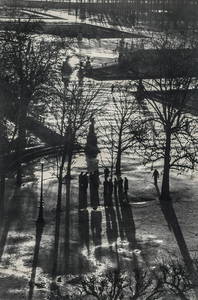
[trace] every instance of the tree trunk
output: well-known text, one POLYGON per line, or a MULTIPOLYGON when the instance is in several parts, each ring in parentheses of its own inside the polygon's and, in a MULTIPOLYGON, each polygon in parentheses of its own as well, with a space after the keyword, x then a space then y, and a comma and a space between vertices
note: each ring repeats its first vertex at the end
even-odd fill
POLYGON ((20 186, 22 183, 22 173, 21 162, 22 154, 25 149, 26 145, 26 125, 25 123, 27 115, 27 110, 28 106, 27 105, 22 103, 21 105, 21 109, 19 117, 18 126, 18 135, 17 148, 16 150, 18 163, 17 164, 17 173, 16 182, 17 186, 20 186))
POLYGON ((56 206, 57 210, 61 211, 59 210, 61 210, 62 194, 62 187, 63 173, 61 169, 60 171, 58 181, 58 189, 57 204, 57 208, 56 206))
POLYGON ((70 151, 70 152, 68 156, 67 170, 66 177, 66 207, 70 201, 70 189, 71 173, 71 167, 73 155, 73 151, 70 151))
POLYGON ((170 129, 166 129, 166 141, 165 150, 164 161, 163 176, 162 183, 161 196, 161 200, 165 201, 169 201, 171 200, 170 195, 170 185, 169 181, 170 173, 170 161, 171 143, 171 134, 170 129))
POLYGON ((117 155, 116 164, 116 175, 119 176, 121 175, 121 151, 118 151, 117 155))
POLYGON ((121 149, 122 143, 122 132, 120 129, 119 135, 118 148, 116 162, 116 174, 118 177, 121 176, 121 159, 122 153, 121 149))
POLYGON ((66 200, 65 219, 65 271, 67 274, 69 261, 70 253, 70 214, 70 201, 71 183, 71 168, 73 153, 73 151, 71 150, 68 156, 67 170, 66 177, 66 200))

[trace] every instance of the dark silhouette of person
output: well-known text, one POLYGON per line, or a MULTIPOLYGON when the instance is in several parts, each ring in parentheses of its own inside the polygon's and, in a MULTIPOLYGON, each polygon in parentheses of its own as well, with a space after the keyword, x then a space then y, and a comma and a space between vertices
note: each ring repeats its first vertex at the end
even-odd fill
POLYGON ((86 246, 89 254, 89 214, 87 210, 81 210, 83 211, 79 211, 79 223, 78 221, 79 237, 80 245, 81 247, 86 246))
POLYGON ((112 243, 116 242, 116 241, 118 237, 118 227, 116 218, 116 214, 113 208, 114 207, 107 207, 109 208, 105 208, 106 222, 106 226, 107 238, 110 245, 112 245, 112 243))
POLYGON ((99 175, 98 170, 95 170, 94 173, 94 181, 95 195, 95 199, 98 207, 100 205, 99 200, 99 175))
POLYGON ((109 176, 110 171, 109 170, 107 167, 105 167, 104 172, 105 180, 107 180, 109 176))
POLYGON ((109 189, 108 181, 106 178, 105 181, 103 183, 104 191, 103 189, 104 201, 104 206, 108 206, 108 187, 109 189))
POLYGON ((81 210, 82 206, 81 208, 82 201, 82 197, 83 183, 83 172, 81 172, 79 176, 79 207, 81 210))
POLYGON ((99 205, 99 198, 98 189, 99 185, 97 173, 90 173, 90 195, 91 205, 93 208, 97 208, 99 205))
POLYGON ((123 201, 123 181, 122 177, 119 177, 118 182, 118 194, 120 203, 124 202, 123 201))
POLYGON ((157 169, 155 169, 153 173, 152 177, 154 177, 154 184, 157 185, 158 183, 159 173, 157 169))
POLYGON ((89 176, 90 190, 90 200, 92 208, 94 204, 94 186, 93 179, 94 181, 93 176, 94 176, 92 172, 90 172, 89 176))
POLYGON ((82 177, 82 191, 81 189, 82 194, 82 198, 81 200, 82 204, 82 208, 87 208, 87 195, 88 181, 88 177, 86 172, 82 177))
POLYGON ((124 179, 124 192, 126 201, 128 202, 128 180, 126 176, 124 179))
POLYGON ((108 202, 109 206, 112 206, 112 199, 113 187, 113 183, 111 178, 108 183, 108 191, 109 193, 108 192, 109 196, 108 194, 109 198, 108 200, 110 200, 108 202))
POLYGON ((83 177, 83 187, 87 192, 88 184, 88 172, 86 172, 83 177))
POLYGON ((87 72, 88 73, 89 73, 93 70, 92 69, 90 58, 88 55, 87 57, 85 65, 85 68, 87 72))
POLYGON ((91 213, 91 228, 93 240, 95 246, 97 246, 101 244, 101 236, 102 228, 101 224, 102 220, 102 215, 101 211, 96 211, 96 208, 93 209, 91 213))
POLYGON ((116 178, 114 178, 114 195, 117 195, 117 192, 118 182, 116 178))
POLYGON ((83 172, 81 172, 79 176, 79 188, 82 188, 82 184, 83 172))

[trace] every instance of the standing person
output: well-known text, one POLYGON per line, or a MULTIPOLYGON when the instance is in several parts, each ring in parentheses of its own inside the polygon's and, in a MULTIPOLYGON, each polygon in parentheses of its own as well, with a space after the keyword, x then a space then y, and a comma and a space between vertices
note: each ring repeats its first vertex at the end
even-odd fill
POLYGON ((104 193, 103 191, 104 201, 104 206, 108 206, 108 195, 109 193, 108 192, 109 184, 107 179, 105 179, 105 181, 103 183, 104 191, 103 189, 104 193))
POLYGON ((118 182, 116 178, 114 178, 114 195, 117 196, 117 190, 118 182))
POLYGON ((118 192, 119 200, 122 204, 123 200, 123 180, 121 176, 118 180, 118 192))
POLYGON ((95 202, 98 207, 100 205, 99 200, 99 175, 97 170, 95 170, 93 174, 93 180, 95 195, 95 202))
POLYGON ((124 179, 124 192, 126 201, 128 202, 128 180, 126 176, 124 179))
POLYGON ((88 173, 87 172, 83 175, 82 180, 82 208, 87 208, 87 196, 88 180, 88 175, 87 175, 88 173))
POLYGON ((109 170, 107 167, 105 167, 104 172, 105 180, 107 180, 109 176, 110 171, 109 170))
POLYGON ((152 177, 154 177, 154 185, 157 185, 158 183, 159 173, 157 169, 155 169, 153 173, 152 177))
POLYGON ((109 206, 112 206, 112 199, 113 187, 113 183, 111 178, 109 181, 108 187, 109 185, 109 194, 108 192, 109 196, 108 194, 109 198, 108 200, 110 200, 108 202, 109 206))
POLYGON ((83 172, 81 172, 79 176, 79 207, 81 210, 82 206, 82 197, 83 183, 83 172))
POLYGON ((88 172, 86 172, 84 176, 84 187, 87 193, 88 183, 88 172))
POLYGON ((92 172, 90 172, 89 177, 90 191, 90 198, 91 206, 94 207, 94 182, 93 184, 94 179, 93 176, 94 176, 92 172))

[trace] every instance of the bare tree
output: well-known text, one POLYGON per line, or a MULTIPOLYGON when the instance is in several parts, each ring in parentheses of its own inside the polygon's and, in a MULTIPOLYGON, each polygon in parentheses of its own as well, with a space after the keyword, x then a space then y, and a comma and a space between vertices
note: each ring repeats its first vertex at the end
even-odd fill
POLYGON ((115 165, 115 172, 117 176, 121 176, 122 156, 126 151, 131 151, 136 142, 135 136, 139 135, 140 129, 140 125, 138 113, 138 106, 135 97, 129 94, 127 86, 117 85, 112 94, 111 98, 112 108, 111 106, 112 115, 109 113, 106 119, 106 124, 102 126, 103 134, 104 135, 103 140, 104 144, 106 144, 106 148, 110 155, 111 166, 115 165))
POLYGON ((88 295, 94 297, 94 299, 103 300, 103 299, 108 300, 116 300, 123 299, 123 294, 124 290, 129 284, 129 283, 126 276, 127 275, 121 274, 119 270, 115 270, 113 271, 109 271, 105 273, 107 274, 102 274, 102 276, 87 276, 83 278, 82 279, 79 288, 81 295, 82 299, 86 294, 86 296, 88 295))
POLYGON ((163 161, 163 175, 161 193, 161 199, 166 201, 170 200, 170 170, 175 169, 180 171, 189 170, 194 170, 197 162, 196 154, 198 145, 197 136, 197 118, 188 112, 189 107, 191 106, 190 99, 192 92, 191 88, 195 87, 196 83, 194 76, 195 72, 193 59, 195 52, 194 48, 188 49, 190 42, 172 40, 171 37, 166 36, 159 39, 155 44, 155 49, 154 54, 155 58, 155 62, 158 66, 159 73, 156 79, 142 81, 142 98, 140 105, 142 108, 146 99, 150 114, 143 122, 145 126, 145 134, 139 140, 142 147, 140 149, 145 163, 159 161, 163 161), (152 121, 153 126, 150 126, 152 121))
POLYGON ((189 300, 193 287, 188 274, 184 265, 179 259, 175 260, 172 259, 168 261, 167 260, 163 261, 158 264, 157 265, 156 271, 158 291, 163 295, 167 294, 171 294, 178 297, 182 300, 189 300))
MULTIPOLYGON (((63 173, 65 165, 67 159, 66 173, 67 191, 69 192, 72 162, 74 157, 75 152, 80 150, 80 144, 85 144, 86 139, 85 138, 88 131, 88 127, 91 119, 98 113, 102 110, 103 104, 98 104, 95 100, 100 90, 100 86, 94 84, 90 84, 83 86, 80 85, 76 82, 70 82, 70 84, 66 86, 61 80, 58 80, 55 86, 52 87, 50 96, 53 101, 50 101, 50 105, 49 109, 54 118, 54 128, 63 136, 64 140, 64 145, 61 157, 61 161, 59 165, 59 188, 62 189, 61 187, 63 178, 63 173)), ((57 205, 60 209, 61 197, 61 189, 59 193, 57 205)))
MULTIPOLYGON (((66 84, 58 78, 56 84, 51 87, 49 98, 49 111, 54 119, 54 128, 63 138, 64 144, 57 158, 57 168, 58 188, 55 233, 55 252, 58 253, 58 248, 60 229, 60 215, 62 200, 63 179, 65 170, 66 167, 66 174, 65 178, 66 182, 66 203, 65 226, 65 235, 69 236, 69 218, 70 198, 71 172, 72 164, 75 153, 80 151, 83 147, 78 146, 86 142, 86 135, 88 132, 88 126, 91 119, 100 110, 98 106, 95 102, 95 99, 100 91, 99 87, 93 84, 87 85, 85 87, 76 82, 71 82, 66 84)), ((55 256, 53 266, 53 279, 55 278, 57 265, 57 255, 55 256)))
MULTIPOLYGON (((1 60, 0 65, 0 78, 3 83, 7 85, 15 100, 13 104, 13 111, 9 113, 9 117, 17 124, 18 141, 17 146, 17 151, 19 152, 25 148, 26 144, 26 127, 25 125, 27 114, 31 113, 35 106, 35 104, 38 104, 42 97, 47 85, 52 81, 53 81, 56 75, 56 67, 59 56, 59 51, 63 45, 57 41, 48 42, 37 38, 33 35, 37 30, 40 25, 29 20, 23 23, 20 19, 14 23, 13 22, 12 30, 6 29, 1 34, 1 38, 0 42, 1 46, 0 56, 1 60)), ((17 180, 19 184, 21 182, 20 165, 17 180)))

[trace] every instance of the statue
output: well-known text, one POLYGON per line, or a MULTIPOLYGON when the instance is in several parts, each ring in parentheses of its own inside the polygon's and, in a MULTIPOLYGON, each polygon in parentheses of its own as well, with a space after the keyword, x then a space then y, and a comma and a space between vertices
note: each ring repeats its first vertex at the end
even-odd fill
POLYGON ((97 144, 97 137, 95 131, 95 121, 92 115, 90 122, 91 120, 91 123, 89 127, 89 130, 87 138, 87 142, 85 148, 85 152, 88 157, 96 157, 99 152, 99 150, 97 144))

